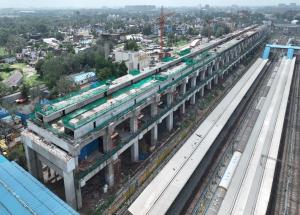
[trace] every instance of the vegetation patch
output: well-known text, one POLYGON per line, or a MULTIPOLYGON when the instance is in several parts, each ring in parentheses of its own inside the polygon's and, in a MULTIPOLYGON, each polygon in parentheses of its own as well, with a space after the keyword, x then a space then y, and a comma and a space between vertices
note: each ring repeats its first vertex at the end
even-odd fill
POLYGON ((177 41, 175 46, 178 47, 184 46, 188 44, 189 42, 190 41, 186 39, 182 39, 178 41, 177 41))
POLYGON ((0 81, 5 80, 10 76, 10 72, 0 72, 0 81))
POLYGON ((22 63, 18 63, 11 65, 11 68, 21 70, 22 71, 27 67, 26 64, 22 63))
POLYGON ((7 56, 8 53, 6 52, 5 48, 1 47, 0 48, 0 58, 7 56))
POLYGON ((31 87, 39 85, 44 83, 43 81, 38 74, 34 74, 34 75, 29 76, 31 77, 26 77, 26 83, 31 87))

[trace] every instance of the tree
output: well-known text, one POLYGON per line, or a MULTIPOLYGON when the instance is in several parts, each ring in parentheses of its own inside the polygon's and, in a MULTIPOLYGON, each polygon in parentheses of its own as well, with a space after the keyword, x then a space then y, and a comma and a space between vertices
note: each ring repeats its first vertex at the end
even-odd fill
POLYGON ((190 27, 187 32, 189 35, 197 35, 200 33, 194 28, 190 27))
POLYGON ((171 47, 172 46, 176 43, 176 37, 174 33, 169 33, 167 36, 167 46, 171 47))
POLYGON ((100 69, 96 71, 97 77, 101 80, 107 80, 111 78, 112 78, 112 72, 110 68, 106 67, 101 69, 100 69))
POLYGON ((122 76, 127 74, 128 68, 125 63, 126 62, 122 61, 119 66, 119 70, 120 72, 119 76, 122 76))
POLYGON ((222 23, 219 23, 215 25, 214 28, 213 34, 215 37, 219 37, 225 34, 228 34, 230 31, 229 27, 226 25, 222 23))
POLYGON ((64 36, 66 35, 62 34, 64 33, 58 32, 55 34, 55 38, 58 40, 63 41, 64 40, 64 36))
POLYGON ((47 25, 41 23, 36 26, 36 30, 39 32, 37 33, 46 34, 49 32, 48 26, 47 28, 47 25))
POLYGON ((149 24, 145 26, 144 26, 142 30, 142 33, 145 35, 151 35, 152 33, 152 28, 150 24, 149 24))
POLYGON ((30 88, 28 84, 25 82, 24 82, 21 87, 21 92, 22 98, 26 98, 27 99, 29 95, 30 88))
POLYGON ((225 31, 224 28, 220 27, 217 27, 215 33, 213 34, 217 37, 221 37, 220 36, 224 35, 225 31))
POLYGON ((0 98, 8 94, 10 90, 9 89, 4 83, 0 82, 0 98))
POLYGON ((10 36, 8 32, 1 29, 0 34, 0 46, 5 46, 9 37, 10 36))
POLYGON ((108 64, 104 57, 100 55, 97 55, 95 58, 95 68, 97 69, 101 69, 107 66, 108 66, 108 64))
POLYGON ((205 26, 202 30, 201 34, 203 35, 201 36, 208 37, 210 38, 212 34, 212 30, 210 26, 205 26))
POLYGON ((25 47, 26 41, 25 43, 25 39, 18 36, 12 35, 11 34, 7 40, 6 47, 6 48, 10 55, 15 54, 13 53, 21 52, 22 48, 25 47))
POLYGON ((35 69, 40 76, 43 77, 42 65, 43 65, 45 61, 42 59, 38 60, 38 61, 35 66, 35 69))
POLYGON ((81 66, 79 62, 78 63, 76 56, 72 54, 69 54, 65 56, 62 60, 62 62, 64 66, 64 71, 63 75, 67 75, 80 72, 81 68, 81 66))
POLYGON ((139 50, 139 46, 137 44, 135 40, 130 40, 132 39, 126 41, 124 46, 124 50, 137 51, 139 50))
POLYGON ((75 54, 75 51, 72 44, 69 42, 65 44, 65 47, 68 53, 75 54))
POLYGON ((47 85, 49 88, 53 88, 56 84, 56 83, 60 78, 61 76, 65 74, 65 69, 63 64, 61 60, 57 57, 53 57, 53 58, 46 60, 44 64, 42 65, 42 69, 44 76, 44 80, 45 80, 47 85))
POLYGON ((79 90, 79 86, 74 83, 74 81, 67 77, 66 76, 62 76, 58 81, 55 88, 57 92, 58 93, 62 95, 65 95, 73 91, 79 90))

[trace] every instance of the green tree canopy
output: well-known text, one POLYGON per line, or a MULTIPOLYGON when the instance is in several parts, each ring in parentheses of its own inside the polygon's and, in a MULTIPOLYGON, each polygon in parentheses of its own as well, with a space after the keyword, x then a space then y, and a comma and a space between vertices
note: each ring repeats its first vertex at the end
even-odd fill
POLYGON ((57 82, 56 86, 56 90, 58 94, 65 95, 73 91, 79 90, 79 86, 74 83, 74 81, 66 76, 62 76, 57 82))
POLYGON ((0 82, 0 98, 8 94, 10 90, 9 89, 4 83, 0 82))
POLYGON ((137 51, 139 50, 139 47, 135 40, 130 40, 132 39, 126 41, 124 46, 124 50, 137 51))
POLYGON ((21 93, 22 97, 27 99, 28 98, 30 89, 29 85, 25 82, 24 82, 21 87, 21 93))

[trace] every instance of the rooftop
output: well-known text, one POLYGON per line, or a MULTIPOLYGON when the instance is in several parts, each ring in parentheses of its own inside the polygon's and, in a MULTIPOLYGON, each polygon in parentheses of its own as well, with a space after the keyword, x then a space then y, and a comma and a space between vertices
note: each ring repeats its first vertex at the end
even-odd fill
POLYGON ((16 70, 17 71, 14 71, 10 77, 6 80, 3 82, 9 87, 14 87, 19 85, 23 77, 22 73, 20 71, 16 70))
POLYGON ((95 72, 91 71, 92 72, 82 72, 77 74, 71 75, 71 77, 74 81, 76 83, 82 83, 80 82, 88 79, 93 78, 96 76, 95 72))
POLYGON ((0 196, 6 198, 0 198, 0 214, 6 215, 11 214, 18 214, 27 215, 32 214, 67 215, 71 214, 75 215, 79 214, 75 211, 63 201, 50 191, 36 179, 14 162, 11 162, 2 156, 0 156, 0 196))

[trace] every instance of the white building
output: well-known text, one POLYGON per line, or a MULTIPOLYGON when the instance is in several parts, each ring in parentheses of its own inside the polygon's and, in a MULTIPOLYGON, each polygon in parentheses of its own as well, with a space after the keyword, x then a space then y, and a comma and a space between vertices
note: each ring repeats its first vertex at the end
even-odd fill
POLYGON ((135 69, 142 70, 150 65, 151 58, 149 54, 143 51, 125 51, 121 49, 116 49, 118 50, 114 50, 115 60, 119 62, 125 61, 126 65, 127 66, 129 71, 135 69))
POLYGON ((53 48, 58 48, 59 46, 59 41, 57 39, 53 38, 44 38, 43 41, 45 43, 49 46, 53 48))

